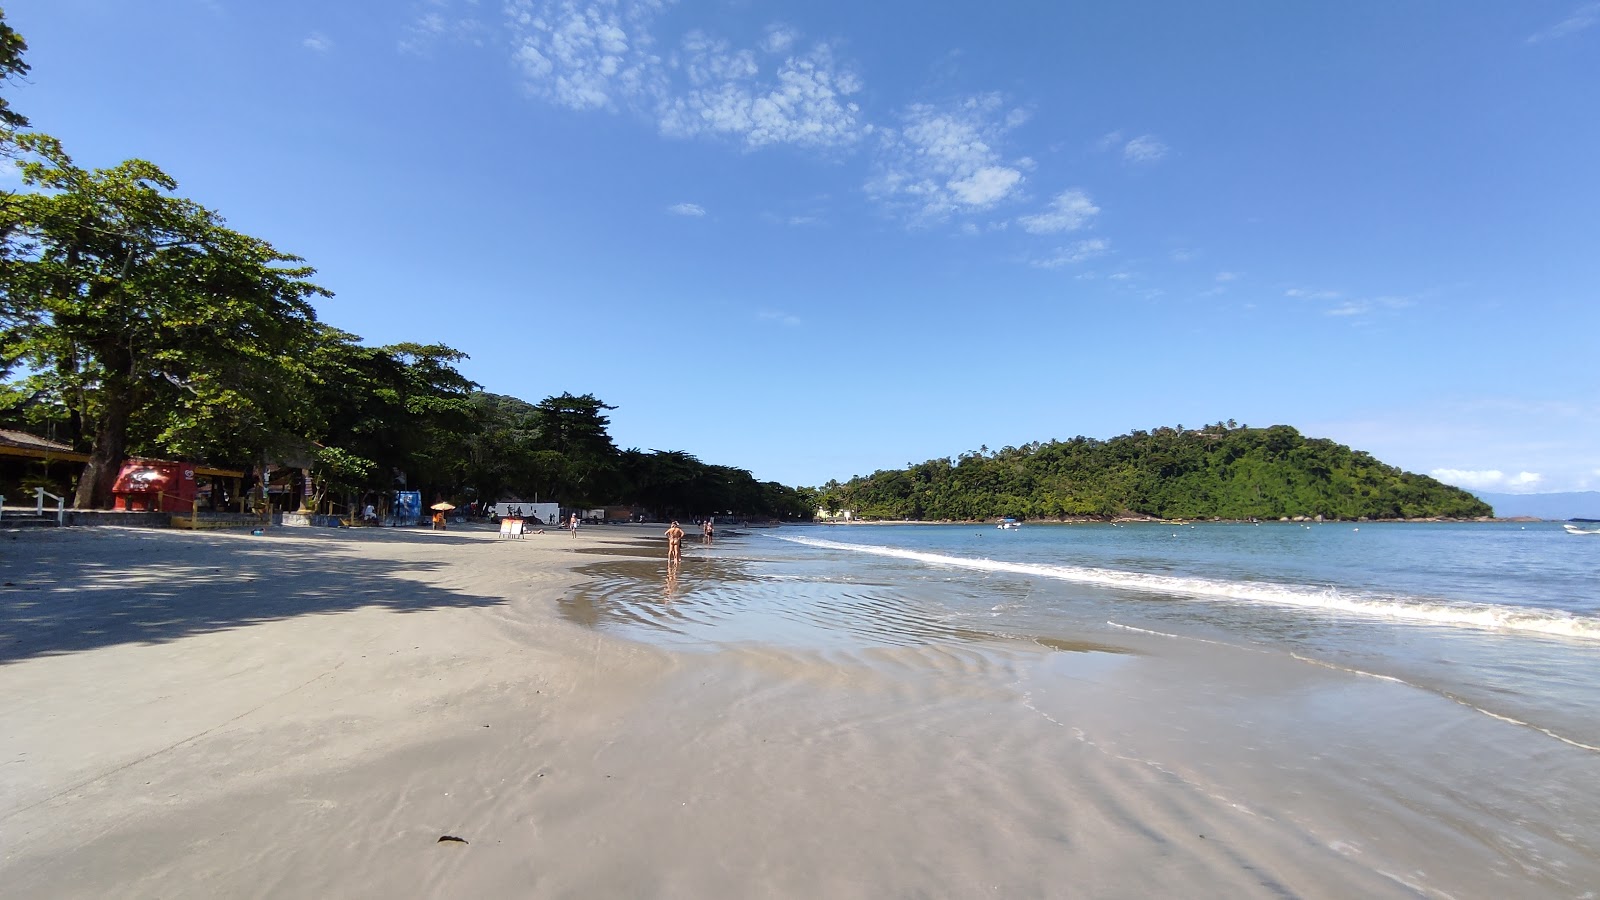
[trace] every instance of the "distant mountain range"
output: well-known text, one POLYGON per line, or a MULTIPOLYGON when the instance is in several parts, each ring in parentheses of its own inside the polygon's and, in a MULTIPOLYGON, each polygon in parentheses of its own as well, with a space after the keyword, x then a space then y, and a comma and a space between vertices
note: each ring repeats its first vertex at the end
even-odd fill
POLYGON ((1492 506, 1497 517, 1535 517, 1544 519, 1563 520, 1574 518, 1600 519, 1600 491, 1526 494, 1510 494, 1473 491, 1475 495, 1492 506))

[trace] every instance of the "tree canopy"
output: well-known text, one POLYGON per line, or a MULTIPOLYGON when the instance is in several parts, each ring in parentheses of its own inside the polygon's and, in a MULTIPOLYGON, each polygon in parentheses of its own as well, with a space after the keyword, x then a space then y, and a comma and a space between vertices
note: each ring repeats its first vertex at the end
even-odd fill
POLYGON ((5 359, 24 362, 32 388, 59 396, 73 411, 89 441, 91 459, 73 500, 80 508, 106 504, 136 416, 165 443, 180 446, 203 430, 207 443, 260 446, 280 428, 300 372, 296 359, 308 349, 316 320, 308 298, 325 292, 307 280, 313 270, 261 240, 226 228, 219 214, 173 194, 177 184, 154 164, 132 159, 110 169, 80 169, 52 137, 28 133, 19 137, 24 183, 37 189, 6 196, 0 206, 0 229, 10 237, 0 267, 5 359))
POLYGON ((1164 427, 1100 441, 1083 437, 964 454, 954 459, 936 459, 823 487, 818 500, 827 509, 849 509, 863 518, 965 520, 1004 516, 1051 519, 1112 517, 1129 514, 1167 518, 1272 518, 1321 515, 1341 519, 1373 518, 1470 517, 1492 515, 1490 507, 1465 491, 1383 464, 1368 454, 1325 439, 1305 438, 1293 427, 1249 428, 1220 423, 1193 430, 1164 427))
MULTIPOLYGON (((24 75, 31 69, 21 57, 28 46, 23 38, 4 21, 4 12, 0 9, 0 83, 24 75)), ((0 96, 0 128, 12 130, 24 128, 29 124, 27 118, 12 109, 8 101, 4 96, 0 96)))

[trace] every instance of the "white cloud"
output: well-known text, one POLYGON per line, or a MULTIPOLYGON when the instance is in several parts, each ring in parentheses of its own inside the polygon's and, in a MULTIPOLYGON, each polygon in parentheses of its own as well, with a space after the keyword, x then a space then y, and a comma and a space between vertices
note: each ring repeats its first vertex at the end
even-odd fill
POLYGON ((1103 153, 1119 149, 1125 161, 1138 164, 1157 162, 1170 154, 1170 148, 1153 135, 1144 134, 1125 141, 1122 130, 1115 130, 1105 134, 1094 143, 1094 149, 1103 153))
POLYGON ((649 27, 664 5, 654 0, 596 0, 586 5, 558 0, 508 0, 505 9, 515 63, 522 74, 525 90, 541 99, 577 110, 618 108, 621 103, 635 101, 653 90, 661 61, 654 53, 649 27))
POLYGON ((762 43, 762 47, 766 52, 776 54, 787 52, 795 43, 799 37, 797 32, 785 26, 779 25, 773 25, 768 28, 766 36, 762 43))
POLYGON ((1324 314, 1339 317, 1346 317, 1363 315, 1371 310, 1371 304, 1364 302, 1348 301, 1328 309, 1324 314))
POLYGON ((1143 135, 1129 141, 1123 148, 1123 156, 1125 160, 1136 163, 1153 163, 1166 157, 1169 153, 1169 147, 1151 135, 1143 135))
POLYGON ((915 221, 939 221, 951 214, 984 210, 1016 195, 1025 177, 1019 164, 1006 162, 996 147, 1018 117, 1006 112, 997 93, 971 97, 951 105, 913 104, 902 114, 900 128, 884 130, 874 174, 865 187, 872 198, 894 207, 907 209, 915 221))
MULTIPOLYGON (((458 12, 454 10, 452 0, 430 0, 430 5, 436 9, 421 14, 406 27, 398 44, 398 49, 406 53, 426 55, 436 43, 442 40, 454 40, 482 46, 486 32, 484 24, 470 12, 458 12)), ((467 0, 466 6, 469 10, 477 8, 477 0, 467 0)))
POLYGON ((679 203, 668 207, 667 211, 672 214, 681 216, 694 217, 702 217, 706 214, 706 210, 700 205, 693 203, 679 203))
POLYGON ((847 99, 861 90, 861 81, 848 69, 837 63, 828 44, 817 44, 803 54, 785 56, 774 71, 767 75, 755 52, 730 48, 697 32, 686 37, 682 51, 671 58, 672 68, 687 79, 687 89, 660 100, 655 110, 662 134, 678 137, 724 135, 739 138, 750 148, 776 144, 830 147, 852 144, 870 130, 863 122, 859 105, 847 99))
POLYGON ((976 207, 986 207, 1007 196, 1023 177, 1019 170, 1002 166, 986 166, 966 177, 949 181, 948 186, 957 198, 966 205, 976 207))
POLYGON ((687 33, 675 49, 660 49, 653 33, 669 0, 507 0, 505 8, 513 58, 527 92, 541 100, 576 110, 625 110, 652 120, 666 137, 728 137, 752 149, 775 144, 827 147, 850 145, 871 131, 851 97, 861 91, 862 83, 850 68, 837 61, 829 44, 819 42, 801 51, 799 32, 782 25, 771 26, 755 48, 739 48, 699 29, 687 33))
POLYGON ((330 52, 334 45, 332 40, 320 32, 314 32, 302 41, 302 46, 317 53, 325 53, 330 52))
POLYGON ((1190 248, 1180 248, 1173 251, 1168 255, 1173 262, 1182 263, 1186 263, 1198 259, 1201 255, 1200 251, 1190 248))
POLYGON ((1590 2, 1579 6, 1566 18, 1554 25, 1529 36, 1525 42, 1531 44, 1562 38, 1580 32, 1600 23, 1600 2, 1590 2))
POLYGON ((1215 281, 1220 284, 1234 281, 1238 279, 1237 273, 1226 271, 1222 271, 1215 274, 1215 281))
POLYGON ((796 316, 781 311, 771 310, 765 310, 758 313, 758 318, 762 320, 776 323, 786 327, 796 327, 802 324, 802 320, 796 316))
POLYGON ((1285 291, 1285 297, 1301 299, 1322 300, 1334 300, 1343 296, 1340 292, 1331 290, 1313 290, 1297 288, 1291 288, 1285 291))
POLYGON ((1036 234, 1046 234, 1077 230, 1087 225, 1100 211, 1087 194, 1080 189, 1071 189, 1058 194, 1045 212, 1034 215, 1021 217, 1017 221, 1026 231, 1036 234))
POLYGON ((1069 246, 1060 248, 1051 256, 1035 260, 1030 264, 1040 268, 1053 269, 1083 262, 1103 255, 1110 250, 1110 242, 1100 237, 1076 242, 1069 246))
POLYGON ((1445 468, 1435 468, 1429 474, 1439 481, 1465 488, 1483 490, 1494 488, 1515 489, 1536 487, 1543 479, 1543 475, 1536 473, 1523 471, 1509 477, 1501 470, 1468 470, 1445 468))

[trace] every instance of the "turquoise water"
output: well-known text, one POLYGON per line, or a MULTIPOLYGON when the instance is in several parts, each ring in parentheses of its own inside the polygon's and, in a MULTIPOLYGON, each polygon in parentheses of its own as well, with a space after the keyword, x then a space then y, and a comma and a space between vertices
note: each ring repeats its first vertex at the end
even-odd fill
POLYGON ((786 527, 692 549, 680 582, 668 586, 670 603, 630 604, 629 598, 660 599, 659 585, 643 591, 638 571, 598 571, 592 591, 631 624, 704 645, 753 639, 821 647, 1010 640, 1111 642, 1135 632, 1207 640, 1289 655, 1311 662, 1405 682, 1582 748, 1600 746, 1600 536, 1568 534, 1555 524, 1455 523, 1273 524, 1026 525, 1015 531, 986 526, 892 526, 786 527))

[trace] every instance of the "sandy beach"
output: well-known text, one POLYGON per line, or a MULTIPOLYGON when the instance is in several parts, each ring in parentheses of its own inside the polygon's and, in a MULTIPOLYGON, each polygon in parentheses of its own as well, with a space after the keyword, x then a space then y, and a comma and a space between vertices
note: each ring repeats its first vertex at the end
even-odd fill
MULTIPOLYGON (((598 562, 660 566, 659 527, 585 529, 506 542, 482 527, 444 531, 274 529, 264 536, 91 528, 0 535, 0 885, 14 897, 1024 896, 1129 897, 1571 896, 1600 870, 1553 827, 1569 809, 1507 810, 1531 823, 1515 834, 1479 835, 1438 810, 1409 810, 1384 784, 1433 779, 1446 798, 1456 783, 1448 748, 1477 743, 1476 765, 1528 765, 1497 742, 1496 722, 1369 678, 1245 657, 1219 662, 1208 648, 1134 634, 1118 644, 912 644, 841 653, 751 640, 712 652, 635 642, 561 610, 598 562), (1368 794, 1342 796, 1340 769, 1388 756, 1391 764, 1360 775, 1368 794)), ((1593 775, 1593 755, 1552 744, 1540 761, 1554 783, 1593 775)), ((684 577, 708 565, 690 545, 684 577)), ((1496 802, 1493 793, 1456 799, 1465 806, 1496 802)))

